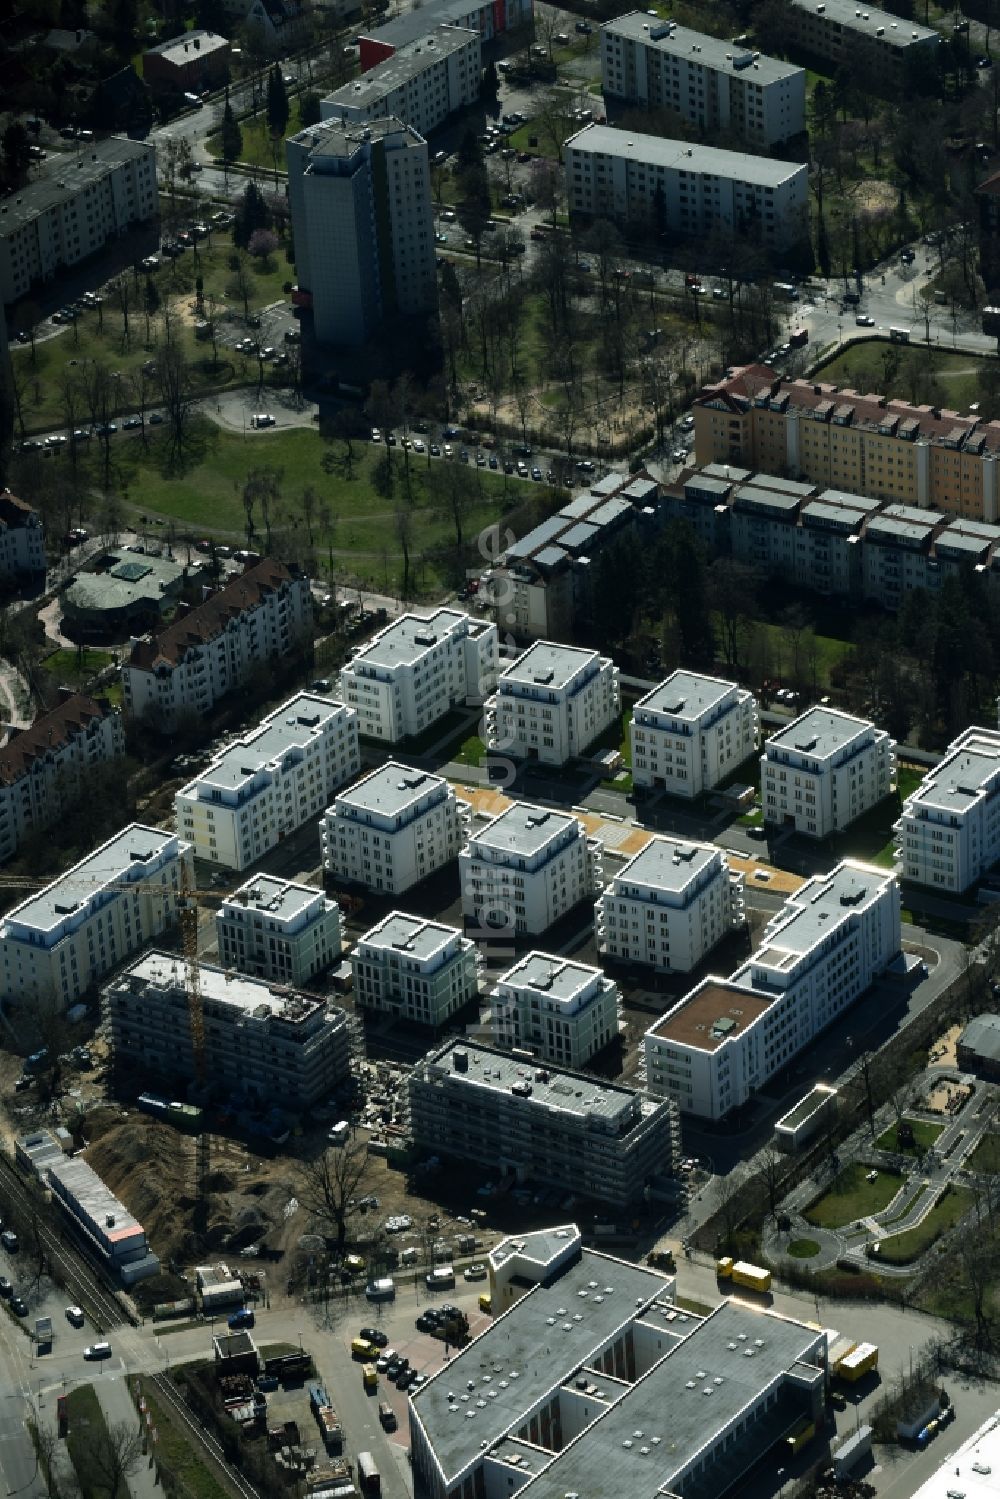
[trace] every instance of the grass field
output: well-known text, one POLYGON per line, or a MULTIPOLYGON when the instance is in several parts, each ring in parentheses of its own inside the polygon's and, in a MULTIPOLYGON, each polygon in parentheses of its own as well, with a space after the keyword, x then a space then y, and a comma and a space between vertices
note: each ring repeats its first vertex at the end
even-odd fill
MULTIPOLYGON (((289 96, 290 113, 286 130, 277 141, 275 148, 268 130, 266 112, 251 118, 239 120, 243 138, 243 148, 240 158, 241 162, 273 172, 276 161, 278 171, 284 173, 286 169, 285 138, 295 134, 302 128, 300 113, 300 96, 289 96)), ((215 157, 221 157, 222 149, 221 132, 217 132, 207 138, 206 147, 215 157)))
POLYGON ((147 1381, 143 1381, 143 1391, 159 1435, 156 1451, 158 1461, 182 1493, 193 1499, 230 1499, 229 1493, 200 1459, 189 1437, 174 1424, 166 1406, 158 1397, 154 1387, 147 1381))
POLYGON ((109 1490, 99 1480, 93 1468, 90 1455, 94 1442, 107 1432, 105 1419, 92 1384, 84 1384, 72 1389, 67 1396, 68 1430, 66 1445, 76 1474, 82 1499, 110 1499, 109 1490))
POLYGON ((85 683, 115 662, 114 653, 91 648, 84 648, 80 650, 66 649, 58 650, 45 658, 41 663, 42 669, 59 681, 79 685, 85 683))
POLYGON ((992 1132, 983 1136, 965 1163, 968 1170, 992 1175, 1000 1171, 1000 1135, 992 1132))
POLYGON ((478 734, 472 734, 466 738, 456 750, 452 752, 451 758, 456 762, 473 767, 482 767, 486 761, 486 747, 484 742, 478 734))
POLYGON ((813 1257, 819 1253, 820 1247, 818 1242, 808 1238, 799 1238, 788 1242, 787 1252, 792 1258, 805 1259, 813 1257))
MULTIPOLYGON (((192 422, 191 439, 180 465, 170 462, 168 440, 162 428, 145 451, 139 441, 115 439, 115 477, 124 495, 150 519, 162 517, 193 533, 212 533, 220 540, 247 544, 242 489, 252 469, 264 467, 280 470, 281 521, 302 545, 306 537, 299 501, 305 488, 314 488, 328 505, 332 535, 321 517, 313 523, 313 542, 320 560, 327 557, 331 539, 338 566, 379 588, 391 588, 397 580, 402 553, 396 523, 397 512, 406 510, 412 529, 413 584, 419 589, 430 588, 448 577, 455 546, 455 527, 435 493, 435 476, 441 460, 411 459, 412 508, 406 509, 402 454, 392 459, 393 497, 378 494, 371 481, 378 456, 369 445, 356 445, 352 478, 325 469, 323 460, 331 455, 331 446, 313 429, 275 429, 243 435, 224 432, 205 418, 192 422)), ((464 535, 469 537, 539 491, 505 475, 471 469, 476 489, 463 515, 464 535)), ((264 540, 262 516, 257 513, 257 546, 264 540)), ((97 465, 96 454, 86 460, 97 465)))
MULTIPOLYGON (((991 362, 990 357, 918 346, 924 324, 917 318, 912 336, 916 347, 894 345, 884 340, 866 340, 839 354, 818 372, 818 378, 865 393, 876 392, 908 400, 924 400, 927 393, 922 381, 932 378, 939 383, 944 399, 951 408, 961 410, 980 398, 976 371, 982 364, 991 362), (894 358, 899 355, 899 366, 886 391, 886 371, 892 372, 894 358)), ((912 318, 901 315, 901 320, 908 325, 912 318)))
POLYGON ((897 769, 897 790, 831 840, 831 848, 846 857, 857 858, 884 868, 892 868, 895 837, 893 829, 901 813, 903 801, 916 790, 923 778, 924 772, 910 767, 902 766, 897 769))
POLYGON ((915 1155, 921 1155, 934 1145, 946 1126, 920 1120, 906 1119, 913 1132, 913 1144, 900 1144, 898 1140, 898 1124, 894 1124, 877 1139, 876 1143, 879 1148, 889 1151, 915 1155))
POLYGON ((860 1163, 852 1163, 841 1172, 828 1191, 816 1200, 804 1213, 805 1218, 816 1227, 834 1228, 882 1211, 896 1194, 902 1184, 902 1177, 896 1172, 880 1170, 875 1182, 866 1181, 866 1167, 860 1163))
POLYGON ((905 1265, 913 1262, 923 1254, 946 1232, 957 1224, 973 1205, 973 1194, 965 1189, 948 1187, 940 1199, 917 1227, 881 1241, 877 1260, 896 1265, 905 1265))

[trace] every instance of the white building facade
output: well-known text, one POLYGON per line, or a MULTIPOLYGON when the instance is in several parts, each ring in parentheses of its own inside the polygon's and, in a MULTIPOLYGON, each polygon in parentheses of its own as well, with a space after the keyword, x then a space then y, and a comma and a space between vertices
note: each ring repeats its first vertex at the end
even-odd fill
POLYGON ((174 923, 183 863, 191 883, 192 857, 191 845, 160 829, 132 823, 44 889, 7 912, 0 922, 0 996, 5 1006, 42 1005, 58 1010, 73 1006, 107 973, 174 923))
POLYGON ((798 832, 820 840, 845 828, 895 790, 896 776, 895 740, 871 723, 835 709, 814 707, 767 739, 761 761, 761 798, 765 822, 793 828, 798 832))
POLYGON ((294 233, 299 286, 311 294, 315 336, 320 343, 356 346, 368 341, 388 320, 433 313, 437 305, 437 278, 429 161, 426 140, 396 116, 354 125, 329 120, 306 128, 286 141, 289 203, 294 233))
POLYGON ((197 857, 237 870, 246 869, 310 817, 321 815, 334 791, 361 770, 356 713, 345 704, 314 693, 301 692, 265 718, 257 730, 233 744, 175 796, 175 814, 179 832, 193 844, 197 857))
POLYGON ((756 699, 749 691, 722 679, 679 670, 636 702, 629 728, 633 786, 646 790, 663 789, 672 795, 691 799, 712 790, 756 750, 759 742, 759 719, 756 699))
POLYGON ((656 835, 612 877, 594 907, 599 952, 618 961, 648 965, 662 971, 689 972, 725 937, 746 923, 742 873, 732 871, 724 852, 713 845, 703 845, 656 835))
POLYGON ((473 831, 459 857, 463 916, 485 930, 541 933, 583 900, 592 899, 604 885, 603 844, 589 835, 577 817, 516 801, 483 827, 473 831))
POLYGON ((470 807, 444 778, 390 761, 342 792, 324 814, 320 831, 324 870, 335 879, 398 895, 457 857, 466 840, 471 816, 470 807))
POLYGON ((351 955, 355 1002, 361 1009, 387 1012, 421 1025, 439 1028, 457 1011, 478 997, 481 958, 475 943, 454 928, 395 910, 359 939, 351 955))
POLYGON ((260 873, 224 899, 215 918, 220 966, 293 987, 305 986, 338 961, 343 949, 339 905, 316 888, 260 873))
POLYGON ((954 739, 941 763, 930 769, 918 788, 905 800, 900 818, 896 824, 896 870, 904 880, 959 894, 970 887, 1000 860, 1000 732, 973 726, 954 739))
POLYGON ((456 706, 480 702, 495 688, 498 665, 498 637, 496 625, 444 607, 429 615, 407 614, 390 623, 342 668, 340 690, 345 702, 357 710, 360 734, 392 744, 422 732, 456 706))
MULTIPOLYGON (((15 578, 44 576, 46 568, 45 533, 41 515, 30 505, 5 489, 0 494, 0 576, 15 578)), ((5 353, 9 364, 9 355, 4 348, 0 353, 5 353)))
POLYGON ((443 24, 325 97, 321 102, 321 119, 354 125, 390 117, 402 120, 424 138, 453 113, 474 103, 479 99, 482 69, 480 32, 443 24))
POLYGON ((496 693, 487 704, 486 725, 489 750, 558 766, 583 753, 605 730, 615 723, 621 712, 619 672, 612 660, 593 651, 539 640, 499 675, 496 693))
POLYGON ((184 714, 203 719, 219 699, 239 688, 258 664, 287 655, 311 638, 312 602, 308 579, 293 576, 284 565, 266 559, 248 569, 194 609, 179 612, 172 623, 158 634, 136 641, 121 672, 126 710, 136 718, 148 718, 155 726, 169 733, 184 714))
POLYGON ((37 178, 0 203, 0 302, 9 303, 25 295, 34 284, 50 281, 137 226, 156 219, 159 213, 156 173, 156 153, 154 145, 117 136, 68 151, 51 153, 37 178))
POLYGON ((671 1098, 682 1111, 717 1120, 743 1104, 862 996, 900 951, 900 892, 894 874, 846 860, 828 874, 814 877, 789 899, 766 926, 760 950, 727 980, 707 978, 646 1032, 645 1043, 647 1087, 654 1096, 671 1098))
POLYGON ((673 22, 654 19, 639 11, 610 20, 601 29, 602 86, 605 94, 651 109, 671 109, 702 130, 724 132, 743 139, 752 149, 767 150, 805 132, 806 70, 724 40, 681 27, 673 22))
POLYGON ((621 999, 617 985, 596 967, 535 950, 516 963, 500 976, 490 996, 492 1029, 497 1045, 502 1049, 532 1052, 537 1058, 558 1066, 581 1067, 618 1037, 621 999))
POLYGON ((697 237, 715 232, 743 236, 757 233, 763 246, 780 250, 799 244, 808 232, 808 168, 802 165, 592 124, 570 137, 564 145, 567 199, 570 212, 590 218, 603 217, 619 225, 644 224, 665 231, 697 237))

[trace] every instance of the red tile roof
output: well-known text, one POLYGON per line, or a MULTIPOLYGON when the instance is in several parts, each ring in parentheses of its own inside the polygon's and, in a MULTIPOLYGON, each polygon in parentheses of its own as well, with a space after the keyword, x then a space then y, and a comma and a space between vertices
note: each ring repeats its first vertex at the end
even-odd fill
POLYGON ((250 567, 209 598, 177 619, 159 634, 137 641, 130 654, 129 664, 140 669, 153 670, 160 664, 176 665, 183 659, 188 649, 205 643, 220 635, 230 620, 257 606, 265 597, 291 578, 291 573, 284 565, 271 559, 265 559, 250 567))
POLYGON ((9 526, 23 526, 34 511, 32 506, 14 495, 7 488, 0 492, 0 521, 9 526))
POLYGON ((73 694, 48 713, 41 715, 32 726, 15 734, 8 744, 0 748, 0 784, 11 785, 29 771, 36 760, 51 751, 64 745, 78 732, 83 731, 91 721, 105 717, 112 709, 106 700, 92 698, 82 694, 73 694))

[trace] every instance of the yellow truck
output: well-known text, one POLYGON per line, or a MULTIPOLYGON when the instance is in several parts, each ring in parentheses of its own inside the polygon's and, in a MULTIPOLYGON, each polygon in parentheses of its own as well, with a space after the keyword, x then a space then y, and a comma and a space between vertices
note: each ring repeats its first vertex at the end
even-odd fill
POLYGON ((878 1367, 878 1346, 870 1343, 862 1343, 840 1360, 836 1371, 843 1379, 851 1383, 856 1382, 878 1367))
POLYGON ((769 1270, 741 1261, 737 1261, 732 1266, 731 1277, 733 1284, 761 1293, 770 1292, 772 1278, 769 1270))
POLYGON ((789 1455, 795 1454, 815 1436, 815 1422, 804 1416, 796 1424, 785 1440, 786 1445, 789 1455))
POLYGON ((732 1278, 734 1262, 731 1256, 726 1256, 716 1260, 716 1269, 717 1277, 721 1279, 727 1279, 732 1278))
POLYGON ((378 1391, 378 1373, 375 1364, 365 1364, 362 1371, 363 1377, 363 1388, 368 1392, 378 1391))

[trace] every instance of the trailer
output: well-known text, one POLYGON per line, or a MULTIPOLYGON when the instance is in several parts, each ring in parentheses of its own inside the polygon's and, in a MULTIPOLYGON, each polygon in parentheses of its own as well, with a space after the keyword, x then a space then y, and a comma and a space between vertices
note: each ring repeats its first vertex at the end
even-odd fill
POLYGON ((718 1278, 723 1279, 728 1279, 732 1277, 734 1264, 733 1258, 729 1256, 725 1256, 716 1260, 716 1273, 718 1278))
POLYGON ((770 1292, 772 1278, 769 1270, 738 1260, 732 1267, 731 1278, 734 1284, 761 1293, 770 1292))
POLYGON ((852 1383, 858 1381, 871 1371, 877 1369, 879 1352, 877 1345, 866 1343, 861 1343, 840 1361, 837 1371, 841 1378, 852 1383))
POLYGON ((343 1444, 343 1427, 335 1409, 332 1405, 328 1405, 316 1411, 316 1418, 326 1451, 335 1450, 339 1451, 343 1444))
POLYGON ((39 1354, 51 1351, 53 1338, 52 1323, 50 1316, 42 1316, 35 1319, 35 1335, 36 1349, 39 1354))
POLYGON ((815 1435, 816 1430, 815 1422, 806 1417, 802 1417, 796 1424, 785 1440, 786 1447, 790 1455, 797 1454, 815 1435))
POLYGON ((828 1367, 831 1375, 837 1373, 842 1362, 857 1346, 857 1342, 848 1336, 834 1335, 832 1341, 828 1341, 828 1367))
POLYGON ((862 1425, 838 1447, 832 1452, 832 1459, 836 1480, 841 1481, 849 1477, 852 1471, 871 1453, 872 1443, 872 1428, 868 1425, 862 1425))

